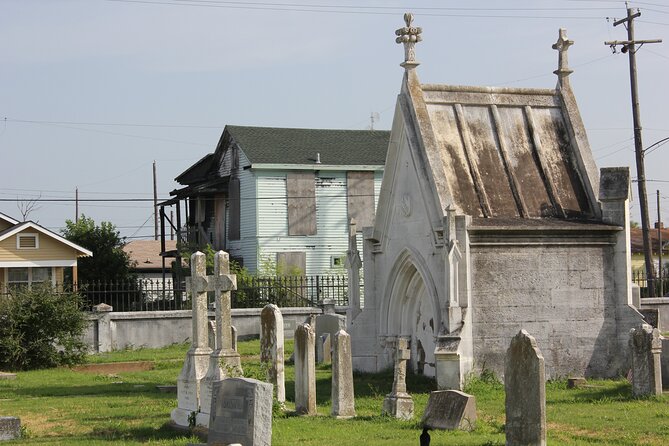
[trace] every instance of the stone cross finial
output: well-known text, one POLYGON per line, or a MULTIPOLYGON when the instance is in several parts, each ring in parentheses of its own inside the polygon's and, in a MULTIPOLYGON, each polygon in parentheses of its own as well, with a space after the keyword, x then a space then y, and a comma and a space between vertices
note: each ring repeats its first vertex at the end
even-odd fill
POLYGON ((405 55, 405 61, 400 65, 408 70, 414 68, 420 64, 415 59, 415 43, 422 41, 422 27, 413 27, 412 25, 414 17, 412 13, 405 13, 404 18, 406 26, 396 30, 395 33, 398 37, 396 39, 396 43, 401 43, 404 45, 405 55))
POLYGON ((554 72, 558 77, 558 82, 560 86, 569 86, 568 76, 574 71, 568 68, 568 50, 570 46, 574 44, 574 41, 567 38, 566 32, 566 28, 560 28, 557 42, 551 46, 552 48, 558 51, 559 55, 558 60, 558 69, 554 72))

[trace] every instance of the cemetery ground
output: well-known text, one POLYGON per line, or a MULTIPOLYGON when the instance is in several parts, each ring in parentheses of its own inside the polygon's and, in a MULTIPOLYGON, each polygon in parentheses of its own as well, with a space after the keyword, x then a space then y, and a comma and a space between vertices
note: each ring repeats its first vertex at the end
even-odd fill
MULTIPOLYGON (((90 356, 89 363, 132 362, 149 361, 153 369, 141 371, 87 372, 61 368, 18 373, 16 380, 0 380, 0 415, 20 416, 26 438, 5 444, 120 445, 150 444, 159 445, 182 445, 198 441, 195 436, 174 430, 169 426, 170 412, 176 405, 176 394, 159 392, 156 385, 175 385, 188 345, 176 345, 161 349, 141 349, 90 356)), ((626 380, 589 381, 587 388, 567 389, 565 381, 549 382, 546 387, 548 443, 552 445, 605 444, 618 445, 660 445, 669 443, 669 395, 639 400, 631 397, 631 387, 626 380)), ((275 412, 273 427, 273 445, 417 445, 420 432, 420 420, 430 392, 436 388, 434 381, 409 374, 407 381, 408 390, 415 402, 415 419, 407 422, 380 416, 383 399, 392 387, 392 372, 355 375, 356 409, 358 417, 348 420, 337 420, 330 417, 330 366, 318 365, 317 370, 317 399, 319 417, 301 417, 275 412)), ((478 419, 476 428, 472 433, 431 431, 432 445, 504 445, 504 386, 486 373, 482 378, 471 379, 465 391, 476 396, 478 419)), ((259 340, 238 343, 246 376, 262 379, 265 371, 259 361, 259 340)), ((291 410, 294 394, 292 365, 286 365, 286 382, 287 408, 291 410)), ((292 350, 292 341, 287 341, 287 358, 292 350)))

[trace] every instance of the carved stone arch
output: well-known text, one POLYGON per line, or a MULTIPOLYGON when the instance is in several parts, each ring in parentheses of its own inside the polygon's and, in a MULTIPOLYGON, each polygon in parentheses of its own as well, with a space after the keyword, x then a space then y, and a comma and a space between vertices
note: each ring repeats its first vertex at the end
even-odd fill
POLYGON ((380 332, 388 337, 401 336, 411 337, 411 356, 410 363, 415 370, 430 375, 434 375, 434 353, 435 337, 438 333, 442 317, 438 294, 435 282, 424 258, 414 249, 408 247, 403 249, 397 257, 388 277, 384 295, 386 297, 381 308, 380 327, 380 332))

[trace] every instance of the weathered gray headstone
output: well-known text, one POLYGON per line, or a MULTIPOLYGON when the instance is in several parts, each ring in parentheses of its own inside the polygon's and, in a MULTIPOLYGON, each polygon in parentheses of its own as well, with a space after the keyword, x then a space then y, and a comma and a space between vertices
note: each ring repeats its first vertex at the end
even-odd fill
POLYGON ((505 389, 506 427, 506 445, 546 445, 545 369, 543 357, 534 338, 528 334, 525 330, 521 330, 512 340, 505 359, 505 389))
POLYGON ((399 337, 394 341, 395 345, 394 360, 395 364, 394 369, 394 379, 391 393, 384 398, 382 414, 388 415, 400 419, 408 420, 413 417, 414 405, 411 397, 406 390, 406 370, 407 362, 410 357, 410 351, 408 348, 408 339, 399 337))
POLYGON ((2 416, 0 419, 0 441, 12 440, 20 438, 21 434, 21 426, 20 419, 16 417, 6 416, 2 416))
POLYGON ((475 397, 457 390, 442 390, 431 392, 429 398, 422 420, 423 427, 428 429, 453 430, 459 429, 469 431, 473 430, 477 419, 475 397))
MULTIPOLYGON (((330 340, 339 330, 346 329, 346 316, 328 313, 326 314, 317 315, 315 319, 315 329, 316 339, 320 340, 324 334, 330 334, 330 340)), ((316 357, 319 362, 323 362, 323 346, 321 342, 319 342, 316 348, 316 357)))
POLYGON ((240 376, 242 372, 240 356, 234 348, 233 333, 233 328, 231 324, 231 307, 230 292, 236 289, 236 275, 229 274, 229 254, 223 251, 217 251, 214 256, 214 275, 206 277, 206 291, 214 291, 215 303, 215 350, 210 354, 208 370, 201 383, 200 406, 200 411, 196 419, 196 424, 207 426, 210 418, 209 414, 214 383, 228 377, 240 376))
POLYGON ((631 351, 632 361, 632 392, 634 396, 658 395, 662 395, 661 357, 662 343, 660 334, 658 328, 653 328, 647 324, 642 324, 637 328, 633 328, 630 332, 629 346, 631 351))
POLYGON ((332 338, 329 333, 326 333, 320 337, 319 340, 321 347, 322 356, 320 362, 324 364, 330 364, 332 360, 332 344, 331 340, 332 338))
POLYGON ((172 411, 171 418, 177 425, 184 427, 189 426, 189 418, 191 414, 200 412, 200 390, 201 382, 207 373, 211 351, 208 342, 207 295, 206 278, 206 255, 200 252, 196 252, 191 257, 191 277, 186 282, 188 291, 192 294, 192 332, 191 347, 187 353, 185 361, 177 381, 177 408, 172 411))
POLYGON ((254 379, 242 378, 228 378, 214 383, 214 388, 209 425, 207 446, 231 445, 236 443, 246 446, 271 446, 273 392, 272 385, 254 379))
POLYGON ((339 418, 348 418, 355 417, 354 390, 351 349, 351 337, 344 330, 340 330, 334 335, 332 369, 332 386, 331 390, 332 410, 332 416, 339 418))
POLYGON ((277 402, 281 403, 285 403, 285 384, 284 361, 284 329, 283 318, 279 308, 273 304, 267 304, 261 312, 261 326, 260 343, 261 351, 260 356, 261 362, 268 364, 268 380, 275 386, 277 402))
POLYGON ((310 325, 305 323, 298 326, 295 332, 294 339, 295 367, 295 406, 297 414, 316 415, 316 390, 315 367, 315 357, 314 353, 315 345, 315 334, 313 329, 310 325))

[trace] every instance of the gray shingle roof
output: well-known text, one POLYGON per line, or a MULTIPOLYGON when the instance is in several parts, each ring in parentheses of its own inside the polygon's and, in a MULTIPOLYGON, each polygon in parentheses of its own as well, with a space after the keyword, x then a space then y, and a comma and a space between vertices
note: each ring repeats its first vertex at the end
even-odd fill
POLYGON ((390 131, 368 130, 343 130, 253 127, 227 125, 226 129, 244 152, 252 164, 313 164, 319 152, 321 164, 330 165, 384 165, 390 135, 390 131))

